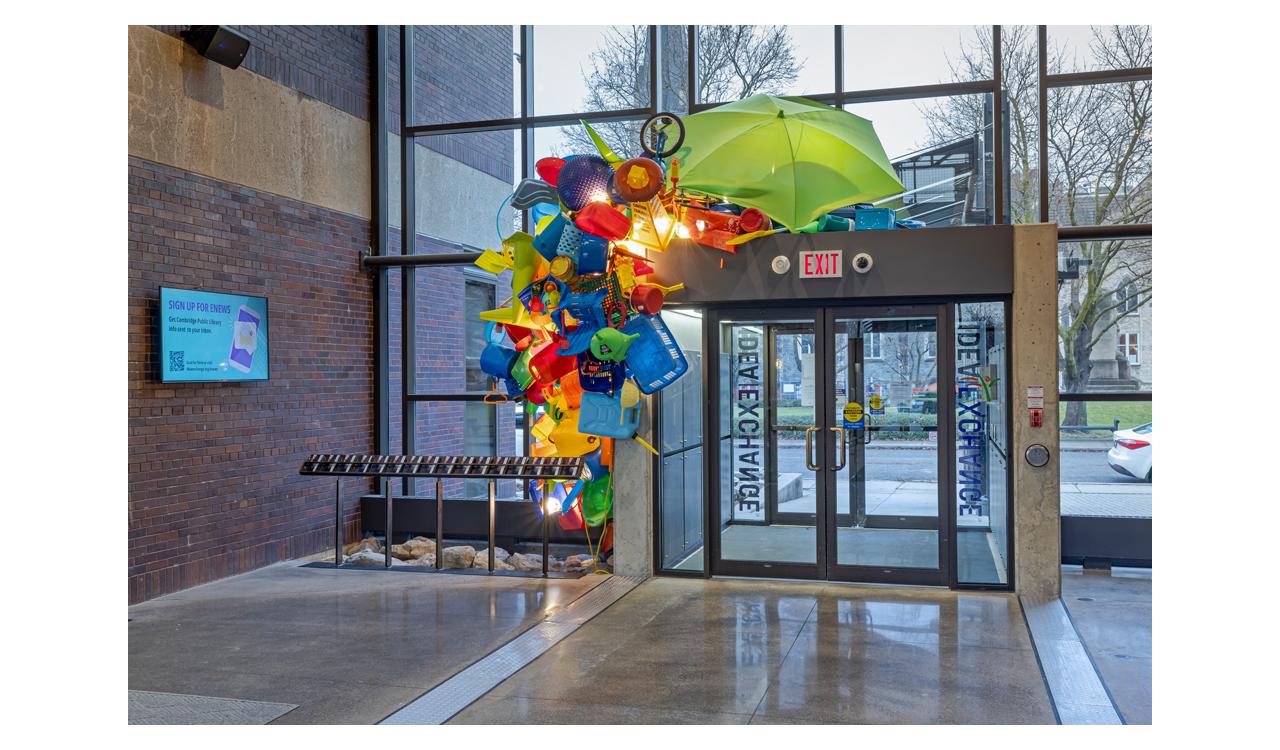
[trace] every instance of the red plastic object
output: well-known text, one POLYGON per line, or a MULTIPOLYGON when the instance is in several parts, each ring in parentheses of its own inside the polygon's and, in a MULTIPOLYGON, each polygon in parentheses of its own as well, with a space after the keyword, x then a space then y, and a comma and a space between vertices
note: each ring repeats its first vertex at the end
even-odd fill
POLYGON ((746 208, 739 218, 739 230, 743 233, 750 233, 771 228, 769 219, 763 212, 755 208, 746 208))
POLYGON ((554 157, 545 157, 536 161, 535 168, 540 178, 553 187, 557 186, 558 178, 561 169, 566 162, 566 160, 554 157))
MULTIPOLYGON (((685 222, 688 226, 691 239, 701 245, 718 249, 735 254, 738 247, 724 244, 729 240, 747 231, 743 227, 743 218, 736 215, 689 207, 686 210, 685 222)), ((748 224, 753 226, 762 221, 768 222, 763 213, 752 208, 743 212, 748 224)))
POLYGON ((638 157, 624 162, 614 170, 614 188, 620 198, 629 203, 648 201, 661 190, 663 179, 661 167, 651 159, 644 157, 638 157))
POLYGON ((653 273, 654 269, 643 260, 633 256, 633 267, 634 275, 638 277, 648 275, 653 273))
POLYGON ((573 356, 560 356, 559 351, 559 340, 557 336, 557 339, 543 344, 535 350, 530 359, 529 364, 530 372, 540 384, 547 385, 555 382, 572 370, 576 370, 578 360, 573 356))
POLYGON ((663 290, 655 285, 647 284, 640 284, 632 290, 630 298, 632 308, 642 314, 658 314, 662 307, 665 296, 663 290))
POLYGON ((584 529, 584 521, 579 504, 575 503, 571 509, 560 514, 558 521, 562 529, 568 531, 574 531, 584 529))
POLYGON ((612 206, 604 203, 591 203, 577 212, 575 223, 578 228, 587 233, 610 240, 616 241, 625 238, 631 229, 631 223, 627 216, 612 206))

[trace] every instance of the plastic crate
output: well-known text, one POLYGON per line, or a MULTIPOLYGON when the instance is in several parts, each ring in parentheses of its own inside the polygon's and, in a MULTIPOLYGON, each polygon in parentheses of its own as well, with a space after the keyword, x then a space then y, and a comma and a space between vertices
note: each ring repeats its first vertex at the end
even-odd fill
POLYGON ((893 229, 896 221, 896 214, 894 210, 889 208, 861 208, 855 213, 854 230, 886 230, 893 229))
POLYGON ((627 351, 624 361, 635 378, 636 383, 642 393, 651 394, 660 390, 676 380, 688 370, 688 363, 674 337, 659 315, 639 315, 630 319, 622 328, 623 333, 638 335, 627 351))

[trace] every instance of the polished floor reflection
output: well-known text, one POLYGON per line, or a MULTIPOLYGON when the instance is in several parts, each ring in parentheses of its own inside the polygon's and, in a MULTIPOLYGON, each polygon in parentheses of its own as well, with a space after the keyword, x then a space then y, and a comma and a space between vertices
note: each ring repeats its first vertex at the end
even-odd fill
POLYGON ((452 719, 457 723, 1054 723, 1054 715, 1017 600, 1012 595, 822 584, 661 578, 650 580, 452 719))
POLYGON ((298 705, 272 723, 375 723, 601 582, 602 575, 569 580, 453 575, 377 570, 343 570, 303 568, 297 562, 276 565, 129 607, 129 689, 298 705))

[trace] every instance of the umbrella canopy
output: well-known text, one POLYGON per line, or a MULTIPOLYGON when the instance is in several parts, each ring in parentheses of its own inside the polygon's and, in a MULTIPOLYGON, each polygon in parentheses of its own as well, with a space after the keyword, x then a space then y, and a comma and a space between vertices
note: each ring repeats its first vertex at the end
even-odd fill
POLYGON ((864 201, 872 201, 905 191, 888 160, 871 122, 843 110, 798 97, 779 97, 761 94, 684 117, 685 141, 674 157, 680 159, 679 186, 723 197, 740 205, 758 208, 793 231, 837 207, 864 201))

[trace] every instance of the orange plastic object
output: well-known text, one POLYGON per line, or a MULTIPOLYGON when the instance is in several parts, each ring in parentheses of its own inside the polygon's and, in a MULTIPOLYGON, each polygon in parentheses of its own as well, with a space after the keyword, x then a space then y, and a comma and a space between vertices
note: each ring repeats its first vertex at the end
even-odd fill
POLYGON ((576 226, 583 231, 596 236, 615 241, 621 240, 627 236, 631 229, 631 222, 627 216, 612 206, 605 203, 591 203, 578 211, 575 220, 576 226))
POLYGON ((600 555, 602 556, 612 549, 614 525, 610 523, 603 537, 600 542, 600 555))
POLYGON ((603 466, 612 468, 613 462, 613 456, 614 440, 611 438, 602 438, 601 449, 601 454, 600 461, 603 466))
POLYGON ((540 178, 552 186, 556 188, 560 171, 566 162, 566 160, 554 157, 544 157, 536 162, 535 168, 540 178))
POLYGON ((630 203, 647 201, 658 193, 662 189, 663 177, 661 167, 651 159, 644 157, 638 157, 624 162, 615 169, 614 182, 615 190, 624 201, 630 203))
POLYGON ((575 366, 572 371, 562 377, 559 382, 560 391, 565 401, 567 408, 572 409, 577 409, 580 407, 582 394, 577 367, 575 366))
POLYGON ((737 247, 725 243, 741 234, 768 229, 770 225, 768 218, 759 210, 752 208, 745 209, 741 217, 731 214, 712 211, 689 206, 685 211, 685 222, 690 234, 690 238, 698 244, 731 253, 737 253, 737 247))

